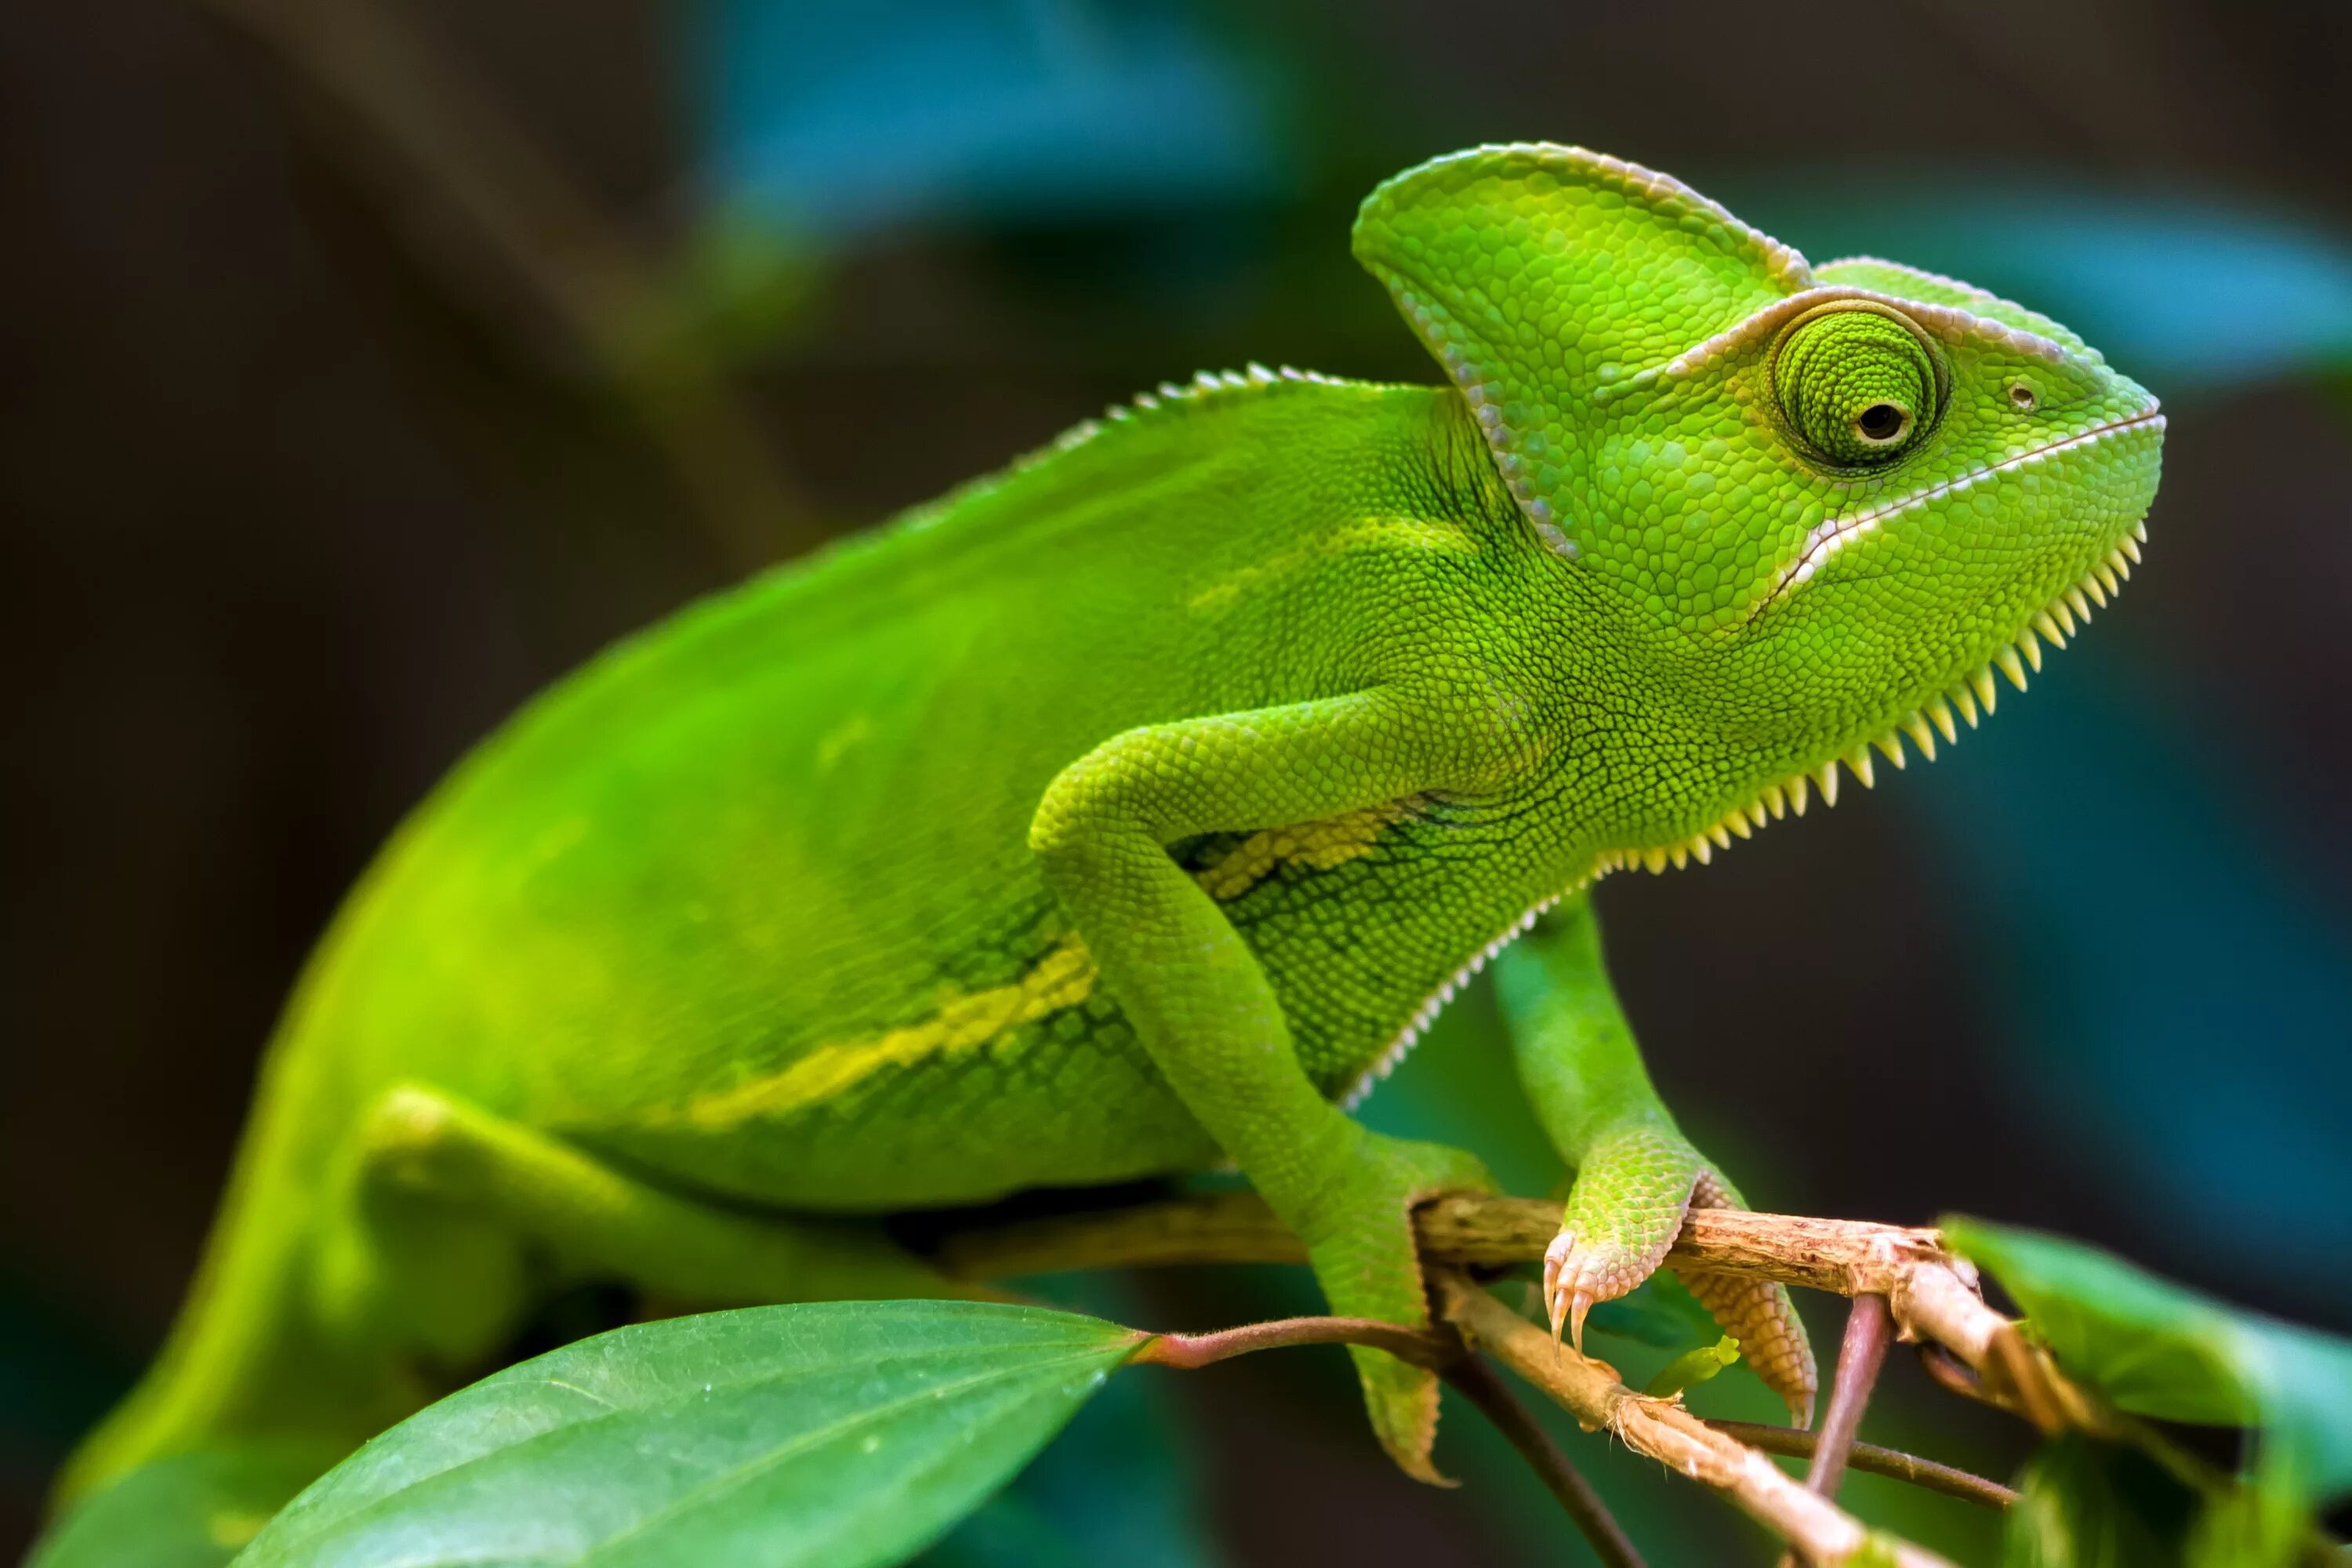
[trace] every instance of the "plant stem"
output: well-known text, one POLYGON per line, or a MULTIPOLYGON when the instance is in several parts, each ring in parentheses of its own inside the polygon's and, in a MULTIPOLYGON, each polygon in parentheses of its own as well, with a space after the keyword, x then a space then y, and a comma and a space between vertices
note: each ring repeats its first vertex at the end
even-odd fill
POLYGON ((1646 1568, 1643 1558, 1594 1489, 1551 1437, 1485 1360, 1465 1355, 1444 1370, 1443 1375, 1476 1405, 1518 1452, 1560 1504, 1591 1547, 1603 1568, 1646 1568))
POLYGON ((1357 1344, 1381 1349, 1420 1367, 1441 1368, 1464 1353, 1453 1336, 1410 1329, 1378 1320, 1339 1317, 1301 1317, 1241 1325, 1232 1329, 1196 1334, 1170 1333, 1154 1336, 1132 1357, 1130 1364, 1154 1364, 1192 1371, 1237 1356, 1268 1349, 1320 1344, 1357 1344))
MULTIPOLYGON (((1853 1297, 1846 1321, 1831 1396, 1808 1468, 1806 1487, 1824 1498, 1836 1499, 1864 1412, 1883 1364, 1891 1334, 1891 1316, 1885 1296, 1865 1293, 1853 1297)), ((1780 1568, 1799 1568, 1792 1553, 1780 1559, 1780 1568)))
POLYGON ((1835 1373, 1835 1380, 1807 1477, 1807 1485, 1825 1497, 1835 1498, 1862 1418, 1881 1370, 1891 1338, 1891 1316, 1885 1298, 1875 1293, 1854 1297, 1849 1312, 1835 1373))
MULTIPOLYGON (((1913 1484, 1996 1510, 2005 1510, 2016 1500, 2017 1492, 2000 1483, 1900 1450, 1856 1441, 1849 1451, 1848 1463, 1852 1468, 1913 1484)), ((1808 1459, 1815 1454, 1821 1439, 1817 1434, 1795 1428, 1747 1422, 1704 1418, 1709 1427, 1768 1453, 1808 1459)))
POLYGON ((1604 1568, 1646 1568, 1643 1559, 1589 1483, 1486 1363, 1468 1354, 1459 1338, 1449 1331, 1414 1331, 1378 1320, 1338 1317, 1303 1317, 1258 1322, 1200 1334, 1169 1333, 1150 1337, 1130 1362, 1192 1371, 1263 1350, 1317 1344, 1364 1345, 1385 1351, 1413 1364, 1438 1370, 1480 1409, 1528 1462, 1593 1548, 1604 1568))

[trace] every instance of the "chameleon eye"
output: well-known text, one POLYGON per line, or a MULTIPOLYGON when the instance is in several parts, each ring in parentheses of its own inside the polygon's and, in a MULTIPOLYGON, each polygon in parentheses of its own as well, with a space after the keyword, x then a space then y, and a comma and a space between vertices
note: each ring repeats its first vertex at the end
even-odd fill
POLYGON ((1771 363, 1775 396, 1788 429, 1812 455, 1835 467, 1874 467, 1894 460, 1913 447, 1940 416, 1943 386, 1940 367, 1930 345, 1916 329, 1887 313, 1866 306, 1831 306, 1798 321, 1782 337, 1771 363))

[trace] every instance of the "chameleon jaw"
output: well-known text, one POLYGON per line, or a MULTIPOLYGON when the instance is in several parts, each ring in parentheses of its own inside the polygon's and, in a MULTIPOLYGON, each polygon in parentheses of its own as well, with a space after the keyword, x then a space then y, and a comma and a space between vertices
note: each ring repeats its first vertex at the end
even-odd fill
MULTIPOLYGON (((2147 531, 2139 521, 2096 563, 2034 615, 1982 666, 1889 726, 1885 732, 1763 788, 1757 795, 1694 836, 1664 844, 1602 850, 1592 874, 1640 867, 1655 874, 1696 861, 1709 864, 1715 851, 1790 813, 1802 816, 1816 786, 1826 806, 1836 805, 1841 763, 1864 787, 1874 787, 1874 747, 1899 770, 1907 763, 1902 742, 1907 736, 1927 762, 1935 761, 1938 733, 1947 745, 1958 742, 1954 709, 1971 730, 1994 710, 1997 694, 1995 669, 2021 692, 2026 689, 2028 668, 2038 673, 2042 667, 2044 644, 2057 651, 2090 619, 2094 606, 2104 608, 2139 560, 2147 531)), ((2151 412, 2074 439, 2077 442, 2153 423, 2161 426, 2161 416, 2151 412)), ((1931 498, 1923 494, 1886 510, 1880 517, 1931 498)), ((2043 447, 2027 458, 2058 448, 2043 447)))
POLYGON ((1356 1107, 1401 1064, 1453 997, 1547 910, 1612 870, 1644 868, 1654 874, 1711 860, 1716 851, 1788 815, 1804 816, 1816 788, 1827 807, 1837 805, 1841 765, 1865 787, 1874 787, 1874 747, 1899 770, 1907 764, 1902 741, 1907 737, 1927 762, 1937 758, 1938 734, 1945 744, 1957 744, 1962 720, 1971 730, 1995 710, 1997 696, 1996 670, 2021 692, 2026 689, 2028 673, 2042 668, 2043 646, 2061 650, 2097 607, 2105 607, 2140 560, 2147 531, 2140 521, 2077 581, 2034 615, 1982 666, 1888 727, 1884 733, 1775 782, 1699 833, 1665 844, 1601 850, 1586 874, 1562 891, 1541 900, 1469 959, 1423 1002, 1397 1035, 1339 1099, 1342 1110, 1356 1107))

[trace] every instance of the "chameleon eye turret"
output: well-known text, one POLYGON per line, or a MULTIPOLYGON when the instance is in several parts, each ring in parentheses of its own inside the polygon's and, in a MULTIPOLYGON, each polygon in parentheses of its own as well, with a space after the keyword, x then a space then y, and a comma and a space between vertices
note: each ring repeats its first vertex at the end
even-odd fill
POLYGON ((1844 301, 1802 315, 1784 331, 1772 357, 1772 380, 1777 404, 1792 438, 1813 458, 1835 468, 1865 468, 1893 463, 1916 447, 1941 417, 1949 383, 1937 350, 1922 331, 1889 310, 1844 301))

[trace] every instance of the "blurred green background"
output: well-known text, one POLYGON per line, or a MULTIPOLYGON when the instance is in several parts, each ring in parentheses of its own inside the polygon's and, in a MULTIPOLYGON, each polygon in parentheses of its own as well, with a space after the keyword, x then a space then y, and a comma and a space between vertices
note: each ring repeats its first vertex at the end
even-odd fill
MULTIPOLYGON (((269 1022, 310 941, 383 833, 461 750, 554 674, 687 599, 989 468, 1139 387, 1255 359, 1370 377, 1436 378, 1346 247, 1355 201, 1396 168, 1478 140, 1572 140, 1674 172, 1816 258, 1870 250, 1971 279, 2064 319, 2164 396, 2173 416, 2147 565, 2093 633, 1942 762, 1746 844, 1710 870, 1604 885, 1615 970, 1669 1101, 1766 1207, 1916 1222, 1953 1208, 2072 1231, 2238 1299, 2344 1331, 2352 1277, 2352 8, 2275 0, 1881 0, 1875 5, 1217 0, 93 0, 0 8, 0 636, 7 676, 0 1015, 0 1556, 30 1532, 47 1471, 156 1343, 195 1258, 269 1022)), ((1460 1490, 1412 1488, 1378 1460, 1337 1353, 1297 1352, 1185 1378, 1134 1379, 937 1556, 955 1563, 1561 1563, 1582 1550, 1469 1412, 1440 1441, 1460 1490)), ((1520 1192, 1557 1183, 1475 991, 1367 1109, 1372 1121, 1472 1143, 1520 1192)), ((1152 1326, 1198 1327, 1309 1304, 1299 1279, 1241 1269, 1055 1285, 1071 1300, 1152 1326)), ((1568 1434, 1659 1563, 1725 1561, 1747 1528, 1652 1468, 1568 1434)), ((2023 1436, 1941 1399, 1900 1362, 1864 1435, 2001 1472, 2023 1436)), ((1986 1520, 1857 1478, 1849 1500, 1972 1562, 1990 1550, 1986 1520)), ((1702 1411, 1769 1416, 1762 1391, 1736 1373, 1693 1395, 1702 1411)), ((1667 1353, 1624 1340, 1602 1347, 1631 1373, 1667 1353)))

